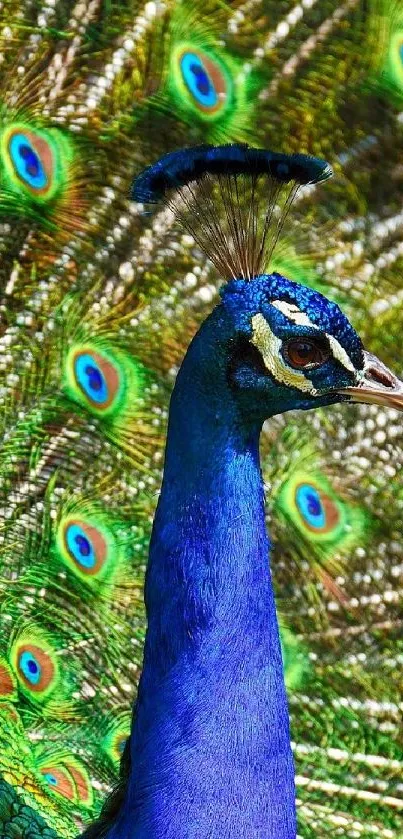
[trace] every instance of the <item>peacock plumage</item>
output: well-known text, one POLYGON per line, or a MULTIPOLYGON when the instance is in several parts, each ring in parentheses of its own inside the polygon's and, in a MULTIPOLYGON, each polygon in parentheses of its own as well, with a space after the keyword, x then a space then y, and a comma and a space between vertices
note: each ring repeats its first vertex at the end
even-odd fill
MULTIPOLYGON (((401 377, 402 184, 403 18, 398 0, 294 0, 234 3, 135 2, 5 0, 0 6, 1 74, 0 145, 0 367, 2 399, 0 609, 0 836, 6 839, 69 839, 94 821, 108 792, 128 771, 131 712, 142 665, 145 634, 143 587, 151 529, 161 484, 169 398, 187 345, 218 301, 223 277, 197 241, 198 229, 178 230, 171 207, 150 208, 128 197, 133 176, 175 148, 232 142, 327 157, 336 175, 327 184, 301 187, 270 261, 270 274, 307 286, 339 304, 367 346, 401 377)), ((403 832, 401 715, 402 709, 402 424, 396 407, 334 405, 315 412, 278 413, 263 426, 260 445, 274 584, 291 721, 291 740, 296 770, 298 837, 317 839, 330 835, 364 839, 399 839, 403 832)), ((163 641, 155 667, 164 670, 180 633, 180 568, 176 591, 157 569, 146 596, 165 603, 163 641)), ((177 458, 191 428, 194 452, 205 457, 205 477, 217 492, 221 449, 209 449, 194 400, 186 402, 175 433, 177 458)), ((248 627, 254 626, 253 582, 245 565, 235 563, 240 622, 231 622, 240 660, 248 662, 248 627)), ((174 711, 192 700, 192 678, 180 682, 169 697, 170 725, 157 728, 156 763, 166 741, 197 736, 194 729, 181 727, 174 711)), ((170 835, 181 836, 179 793, 184 773, 160 760, 169 794, 161 789, 157 815, 170 814, 170 835)), ((194 792, 193 836, 215 798, 215 790, 198 785, 194 792)), ((160 493, 160 532, 172 548, 172 500, 160 493)), ((262 567, 267 563, 262 512, 250 509, 262 567)), ((224 666, 218 646, 205 664, 206 685, 213 686, 224 666)), ((246 290, 234 282, 222 297, 234 319, 246 290)), ((238 473, 226 497, 236 520, 235 496, 253 476, 238 473)), ((195 463, 181 459, 182 490, 196 479, 195 463)), ((267 359, 268 335, 261 323, 253 349, 267 359)), ((153 699, 145 667, 142 691, 149 720, 153 699)), ((296 311, 279 307, 270 333, 296 311)), ((233 777, 233 789, 248 802, 246 779, 233 777)), ((211 706, 198 723, 208 746, 211 706)), ((206 540, 214 538, 212 521, 199 516, 206 540)), ((293 836, 292 815, 279 836, 293 836)), ((127 836, 124 819, 119 820, 114 835, 127 836)), ((127 800, 123 782, 112 804, 127 800)), ((233 370, 247 378, 251 355, 244 365, 233 370)), ((277 279, 277 301, 283 297, 285 280, 277 279)), ((189 528, 186 538, 195 546, 198 534, 189 528)), ((220 375, 218 358, 211 370, 211 380, 220 375)), ((250 300, 249 312, 259 315, 257 300, 250 300)), ((305 314, 309 292, 297 305, 305 314)), ((282 663, 274 640, 277 674, 282 663)), ((238 699, 250 708, 251 692, 238 699)))

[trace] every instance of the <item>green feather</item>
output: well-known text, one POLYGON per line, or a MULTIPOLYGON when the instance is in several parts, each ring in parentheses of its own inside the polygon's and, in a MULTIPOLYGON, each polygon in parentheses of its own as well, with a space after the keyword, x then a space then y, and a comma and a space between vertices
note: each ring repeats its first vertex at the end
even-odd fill
POLYGON ((117 714, 112 721, 102 741, 102 748, 110 760, 113 766, 116 767, 119 765, 125 744, 130 734, 130 730, 131 714, 127 713, 117 714))
POLYGON ((252 118, 255 100, 264 82, 264 73, 255 71, 250 63, 245 61, 225 44, 220 36, 220 24, 225 27, 228 11, 223 4, 214 3, 210 13, 208 3, 202 14, 196 13, 188 2, 181 0, 175 7, 170 18, 166 40, 166 60, 161 72, 158 93, 150 100, 149 107, 155 109, 156 117, 158 107, 167 115, 174 112, 176 119, 184 120, 196 142, 197 136, 202 137, 204 142, 222 142, 226 140, 240 140, 253 136, 252 118))
POLYGON ((65 200, 72 180, 71 171, 73 151, 67 136, 57 129, 44 130, 27 121, 8 121, 3 114, 0 136, 0 157, 3 169, 2 183, 3 211, 12 212, 13 208, 20 213, 23 205, 26 209, 26 213, 34 217, 40 213, 46 217, 46 209, 54 207, 57 201, 65 200))
POLYGON ((359 544, 363 537, 366 520, 364 512, 347 503, 338 497, 325 477, 318 472, 310 472, 300 471, 294 471, 281 488, 277 501, 279 513, 291 524, 300 531, 302 537, 313 543, 320 545, 323 552, 330 551, 341 552, 351 548, 353 544, 359 544))

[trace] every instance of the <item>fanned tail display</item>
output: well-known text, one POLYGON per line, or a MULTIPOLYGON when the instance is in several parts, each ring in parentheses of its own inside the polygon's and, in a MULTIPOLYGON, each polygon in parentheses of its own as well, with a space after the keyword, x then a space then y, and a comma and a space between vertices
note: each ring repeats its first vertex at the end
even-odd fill
MULTIPOLYGON (((343 306, 365 342, 402 376, 403 165, 403 10, 396 0, 253 0, 192 4, 187 0, 101 2, 97 0, 8 0, 0 5, 0 487, 0 839, 72 839, 98 816, 104 798, 117 782, 141 668, 145 629, 143 586, 151 526, 161 482, 164 443, 171 390, 186 347, 217 299, 223 276, 252 278, 269 268, 322 292, 343 306), (246 159, 255 174, 246 187, 241 171, 246 159), (330 172, 317 157, 329 159, 335 177, 322 187, 330 172), (173 221, 180 201, 184 230, 173 221), (233 260, 228 264, 228 242, 234 243, 233 260)), ((299 838, 399 839, 403 834, 402 716, 403 426, 394 408, 337 405, 312 413, 292 412, 265 422, 261 445, 275 587, 296 766, 299 838)))

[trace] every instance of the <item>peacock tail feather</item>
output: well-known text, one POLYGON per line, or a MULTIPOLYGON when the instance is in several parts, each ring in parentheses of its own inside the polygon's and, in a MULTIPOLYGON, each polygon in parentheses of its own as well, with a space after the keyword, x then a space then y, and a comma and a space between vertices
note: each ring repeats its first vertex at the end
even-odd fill
MULTIPOLYGON (((245 141, 273 149, 324 155, 332 164, 336 177, 325 187, 301 187, 272 261, 273 269, 316 288, 341 304, 370 348, 403 375, 401 353, 403 244, 403 111, 403 11, 395 0, 247 0, 235 3, 116 0, 5 0, 0 6, 0 426, 0 834, 3 839, 69 839, 94 818, 118 774, 140 672, 145 629, 142 589, 151 527, 161 479, 168 404, 175 375, 189 341, 217 299, 220 279, 189 233, 178 232, 168 208, 150 214, 127 198, 133 176, 158 156, 181 146, 212 142, 245 141)), ((273 554, 272 560, 297 773, 299 837, 317 839, 330 835, 362 839, 399 839, 403 832, 402 713, 403 428, 396 411, 373 406, 335 407, 313 413, 276 417, 265 426, 261 444, 273 554)))

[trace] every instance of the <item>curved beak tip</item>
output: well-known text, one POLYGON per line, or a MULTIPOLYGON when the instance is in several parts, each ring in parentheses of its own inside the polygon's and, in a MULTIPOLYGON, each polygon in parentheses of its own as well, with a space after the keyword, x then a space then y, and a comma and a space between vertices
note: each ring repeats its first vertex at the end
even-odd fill
POLYGON ((355 386, 340 389, 338 393, 348 396, 350 401, 379 405, 403 411, 403 381, 396 376, 375 356, 368 352, 364 351, 364 365, 359 383, 355 386))

